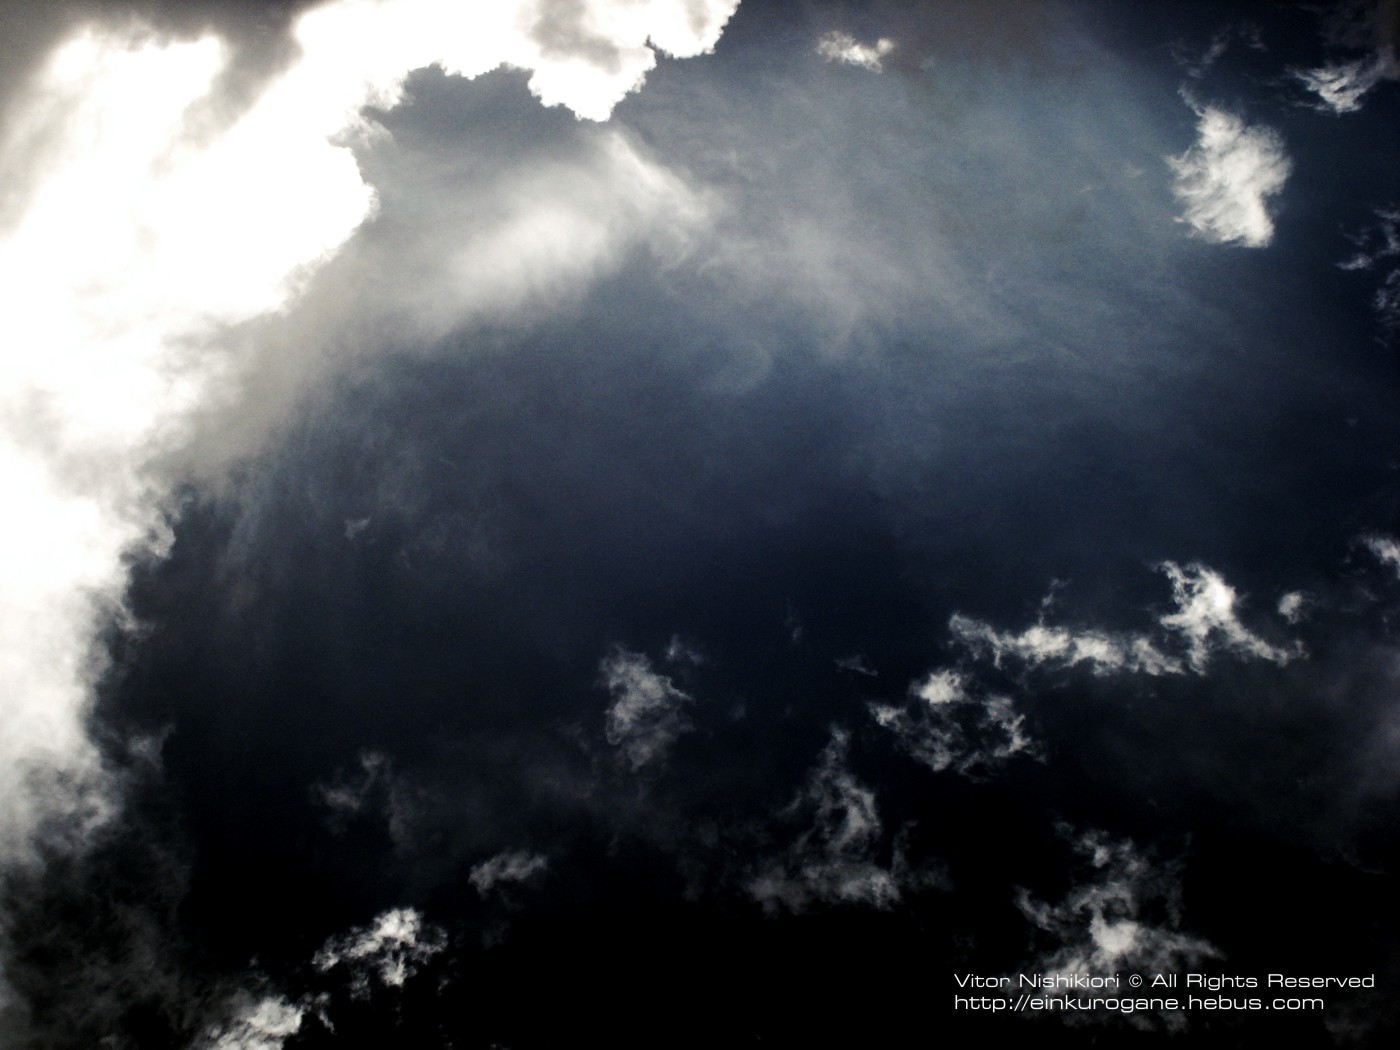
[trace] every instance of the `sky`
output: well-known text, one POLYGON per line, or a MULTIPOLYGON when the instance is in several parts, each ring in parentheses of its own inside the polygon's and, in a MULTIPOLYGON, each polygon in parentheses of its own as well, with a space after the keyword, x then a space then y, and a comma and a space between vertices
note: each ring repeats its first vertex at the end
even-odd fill
POLYGON ((6 325, 0 410, 0 1048, 424 1048, 921 1046, 1003 1036, 1057 1046, 1389 1046, 1400 1026, 1400 476, 1400 3, 1131 4, 1094 0, 320 0, 70 0, 0 9, 0 275, 6 325), (1072 1005, 990 1008, 1021 977, 1118 979, 1072 1005), (1267 986, 1269 977, 1358 979, 1359 987, 1267 986))

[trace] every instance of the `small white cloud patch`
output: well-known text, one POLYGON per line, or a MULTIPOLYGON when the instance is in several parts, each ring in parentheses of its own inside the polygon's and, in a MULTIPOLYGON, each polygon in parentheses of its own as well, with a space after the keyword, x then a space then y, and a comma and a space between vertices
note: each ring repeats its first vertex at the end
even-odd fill
POLYGON ((911 699, 905 705, 871 704, 869 709, 877 723, 894 734, 900 745, 913 757, 936 772, 951 770, 966 775, 999 766, 1017 754, 1036 755, 1034 744, 1024 729, 1024 719, 1008 696, 996 695, 973 695, 960 672, 941 669, 910 685, 911 699))
POLYGON ((1277 609, 1280 616, 1291 625, 1295 625, 1303 619, 1307 611, 1308 597, 1301 592, 1289 592, 1280 598, 1277 609))
POLYGON ((501 884, 524 882, 545 871, 549 862, 546 856, 521 850, 500 853, 472 867, 469 874, 469 881, 481 896, 485 896, 495 887, 501 884))
POLYGON ((604 684, 614 700, 606 713, 605 732, 608 742, 622 750, 634 771, 663 760, 679 737, 694 728, 682 709, 694 699, 675 686, 670 677, 658 673, 644 654, 619 649, 603 661, 600 667, 604 684))
POLYGON ((446 935, 441 929, 425 923, 416 908, 387 910, 367 926, 353 929, 344 935, 329 939, 312 959, 313 966, 323 974, 343 965, 349 970, 351 994, 362 999, 369 994, 372 977, 386 988, 401 988, 429 959, 446 949, 446 935))
POLYGON ((1174 192, 1185 210, 1180 220, 1188 224, 1196 236, 1213 243, 1258 247, 1268 246, 1275 230, 1266 202, 1281 191, 1292 167, 1279 134, 1271 128, 1247 125, 1237 116, 1209 106, 1198 107, 1197 142, 1181 155, 1167 160, 1175 175, 1174 192))
POLYGON ((1357 271, 1382 270, 1389 266, 1389 272, 1384 274, 1373 298, 1373 308, 1384 331, 1392 333, 1400 330, 1400 268, 1394 268, 1394 260, 1400 256, 1400 208, 1377 208, 1375 225, 1349 237, 1357 249, 1353 255, 1337 264, 1342 270, 1357 271))
POLYGON ((879 73, 882 69, 882 59, 895 49, 895 42, 887 38, 879 38, 874 45, 863 44, 850 34, 843 31, 831 31, 818 40, 817 53, 828 60, 860 67, 879 73))

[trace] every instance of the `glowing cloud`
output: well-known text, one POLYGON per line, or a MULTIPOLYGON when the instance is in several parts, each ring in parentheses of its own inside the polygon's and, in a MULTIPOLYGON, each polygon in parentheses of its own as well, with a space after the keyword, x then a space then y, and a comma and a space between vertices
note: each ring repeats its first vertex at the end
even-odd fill
POLYGON ((1247 126, 1239 117, 1208 106, 1198 107, 1197 143, 1181 155, 1167 160, 1175 175, 1174 190, 1185 211, 1180 220, 1188 224, 1197 237, 1215 243, 1261 248, 1270 244, 1275 229, 1265 201, 1280 192, 1292 168, 1279 135, 1270 128, 1247 126))
MULTIPOLYGON (((235 360, 216 346, 230 327, 284 310, 375 209, 374 191, 362 179, 350 146, 371 131, 360 115, 365 105, 394 106, 410 71, 433 64, 468 78, 504 66, 530 70, 530 88, 544 104, 569 106, 581 119, 602 120, 656 63, 656 48, 683 57, 711 49, 736 4, 727 0, 588 0, 562 12, 542 1, 469 6, 443 0, 343 0, 310 10, 293 27, 299 56, 240 107, 218 96, 231 49, 216 37, 163 43, 138 27, 89 26, 63 44, 13 104, 0 155, 11 188, 0 245, 0 284, 6 289, 8 330, 0 380, 0 476, 10 507, 0 528, 0 716, 0 861, 24 859, 33 830, 54 818, 74 835, 108 815, 116 797, 82 725, 91 689, 104 667, 92 640, 98 623, 120 611, 125 556, 143 545, 159 550, 165 485, 154 464, 191 438, 193 412, 234 397, 235 360)), ((493 249, 496 262, 523 250, 517 270, 554 242, 519 235, 493 249)), ((656 174, 618 142, 615 150, 643 182, 656 174)))

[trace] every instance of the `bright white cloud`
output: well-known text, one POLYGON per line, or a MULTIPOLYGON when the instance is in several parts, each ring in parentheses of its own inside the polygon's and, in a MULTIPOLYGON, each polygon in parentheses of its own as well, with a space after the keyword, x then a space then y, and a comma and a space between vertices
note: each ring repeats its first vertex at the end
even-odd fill
POLYGON ((1301 655, 1301 647, 1274 646, 1249 630, 1237 617, 1238 594, 1217 572, 1197 563, 1182 567, 1173 561, 1158 566, 1171 583, 1175 610, 1158 618, 1161 636, 1085 628, 1073 629, 1040 622, 1018 633, 999 631, 986 623, 956 612, 950 619, 950 629, 956 639, 973 651, 990 657, 998 667, 1008 658, 1030 666, 1072 667, 1085 664, 1093 673, 1204 674, 1213 655, 1221 653, 1284 664, 1301 655))
POLYGON ((343 965, 349 974, 352 994, 362 998, 370 993, 371 977, 386 988, 399 988, 434 956, 446 949, 447 939, 443 930, 424 922, 417 909, 405 908, 386 911, 365 927, 356 928, 341 936, 330 938, 312 959, 313 966, 323 974, 343 965))
POLYGON ((1239 117, 1209 106, 1197 107, 1197 142, 1183 154, 1167 159, 1175 175, 1174 192, 1185 210, 1181 220, 1190 226, 1194 234, 1212 243, 1235 244, 1247 247, 1264 247, 1271 242, 1275 228, 1266 201, 1281 191, 1292 167, 1279 134, 1268 127, 1246 125, 1239 117))
POLYGON ((605 732, 608 742, 622 750, 634 771, 664 760, 677 739, 693 728, 683 709, 693 698, 675 686, 670 677, 657 673, 646 655, 620 649, 603 660, 600 666, 603 682, 614 700, 606 713, 605 732))
MULTIPOLYGON (((103 666, 91 643, 97 622, 118 609, 125 580, 123 556, 160 535, 162 486, 153 464, 190 439, 192 414, 235 396, 236 361, 215 348, 231 326, 284 310, 376 207, 348 145, 369 133, 361 107, 395 105, 409 71, 433 64, 467 77, 505 66, 529 70, 531 90, 543 101, 598 121, 655 65, 655 47, 681 57, 710 50, 735 5, 727 0, 589 0, 571 5, 563 23, 550 3, 461 4, 447 0, 341 0, 312 9, 295 23, 298 58, 265 82, 251 103, 233 113, 215 96, 230 55, 218 38, 163 43, 136 27, 89 26, 64 44, 13 107, 0 146, 0 166, 13 187, 8 223, 0 241, 0 285, 6 289, 8 331, 0 381, 0 476, 9 509, 0 526, 0 706, 6 728, 0 745, 0 858, 23 857, 28 835, 44 816, 67 811, 71 822, 100 819, 110 793, 82 725, 90 691, 103 666)), ((517 209, 492 244, 472 245, 481 273, 467 260, 439 269, 474 287, 478 304, 493 290, 508 299, 562 253, 579 263, 565 274, 586 280, 599 251, 610 248, 609 212, 584 199, 589 222, 551 210, 541 187, 524 187, 542 207, 517 209)), ((613 173, 631 172, 624 196, 649 200, 674 188, 620 137, 612 137, 613 173)))
POLYGON ((883 58, 894 50, 895 42, 887 38, 879 38, 874 45, 862 43, 850 34, 843 31, 832 31, 822 36, 817 43, 817 53, 828 60, 861 67, 877 72, 881 71, 883 58))
POLYGON ((1244 657, 1252 657, 1283 665, 1297 655, 1297 650, 1272 646, 1248 630, 1239 620, 1235 610, 1237 594, 1218 573, 1198 564, 1182 567, 1168 561, 1160 567, 1171 582, 1177 612, 1160 617, 1161 626, 1177 634, 1186 642, 1186 662, 1194 672, 1203 673, 1213 653, 1221 651, 1244 657))
POLYGON ((548 866, 548 860, 546 856, 521 850, 500 853, 472 867, 469 874, 469 880, 478 893, 484 896, 499 884, 521 882, 526 881, 544 872, 548 866))
POLYGON ((288 1038, 300 1030, 306 1008, 276 996, 256 998, 243 993, 236 1004, 231 1018, 208 1029, 198 1044, 199 1050, 281 1050, 288 1038))
POLYGON ((871 704, 869 709, 877 723, 894 734, 899 743, 910 755, 936 772, 947 770, 969 775, 999 766, 1017 754, 1036 755, 1034 743, 1025 731, 1024 719, 1008 696, 976 694, 970 690, 966 678, 958 671, 942 670, 932 672, 910 687, 911 698, 905 705, 871 704))

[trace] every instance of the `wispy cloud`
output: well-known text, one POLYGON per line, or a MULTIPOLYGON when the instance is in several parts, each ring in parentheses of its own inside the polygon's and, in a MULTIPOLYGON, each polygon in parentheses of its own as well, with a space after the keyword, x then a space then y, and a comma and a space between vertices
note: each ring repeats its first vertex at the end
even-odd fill
POLYGON ((600 666, 603 682, 613 700, 605 715, 605 734, 609 743, 621 749, 634 771, 664 760, 677 739, 694 728, 683 708, 694 701, 691 696, 674 685, 671 678, 656 671, 648 657, 643 654, 620 649, 603 660, 600 666))
POLYGON ((878 724, 890 731, 909 754, 936 772, 951 770, 968 776, 997 767, 1017 754, 1036 755, 1036 749, 1010 696, 974 693, 964 675, 954 670, 939 670, 910 685, 910 698, 904 705, 872 704, 869 710, 878 724))
MULTIPOLYGON (((1159 864, 1128 839, 1114 840, 1100 831, 1089 831, 1073 836, 1072 846, 1086 877, 1055 904, 1038 901, 1023 889, 1017 894, 1017 908, 1040 936, 1054 944, 1044 954, 1020 967, 1020 971, 1057 975, 1083 974, 1107 977, 1134 972, 1150 974, 1184 972, 1221 953, 1208 941, 1184 932, 1178 864, 1159 864)), ((1181 1014, 1162 1014, 1158 1020, 1169 1026, 1179 1027, 1181 1014)), ((1070 1021, 1102 1020, 1103 1016, 1087 1013, 1070 1021)), ((1128 1017, 1140 1025, 1146 1023, 1142 1014, 1133 1014, 1128 1017)))
POLYGON ((1375 224, 1349 237, 1356 249, 1352 255, 1338 264, 1341 269, 1354 271, 1386 270, 1373 297, 1373 308, 1383 330, 1388 333, 1400 332, 1400 267, 1396 267, 1395 260, 1400 257, 1400 207, 1377 208, 1375 224))
POLYGON ((446 933, 439 928, 425 922, 419 912, 412 908, 399 908, 384 912, 367 926, 353 929, 343 935, 331 938, 313 957, 312 964, 319 972, 326 973, 343 967, 348 977, 353 995, 363 997, 369 994, 372 980, 387 988, 401 988, 423 965, 447 947, 446 933))
POLYGON ((780 855, 763 862, 747 880, 747 892, 769 912, 784 909, 798 913, 818 903, 858 905, 886 909, 899 902, 906 888, 937 883, 937 874, 913 871, 906 861, 900 841, 893 843, 889 864, 879 863, 885 836, 874 791, 855 777, 848 765, 849 733, 837 728, 797 796, 781 815, 786 820, 804 822, 806 826, 780 855))
POLYGON ((1174 191, 1184 210, 1181 218, 1198 237, 1211 242, 1257 248, 1266 246, 1273 240, 1274 224, 1266 202, 1281 191, 1292 168, 1280 134, 1268 127, 1247 125, 1240 117, 1210 106, 1194 106, 1198 118, 1196 143, 1181 155, 1167 159, 1175 175, 1174 191))
POLYGON ((1252 50, 1261 51, 1266 49, 1262 37, 1262 30, 1258 24, 1250 22, 1234 22, 1226 25, 1217 31, 1204 48, 1194 48, 1182 40, 1171 45, 1171 54, 1175 61, 1184 68, 1187 76, 1197 80, 1202 79, 1226 53, 1233 42, 1237 40, 1252 50))
POLYGON ((331 832, 341 834, 354 820, 367 819, 384 824, 395 847, 402 850, 409 846, 417 813, 413 793, 403 778, 395 771, 391 758, 377 751, 366 751, 359 754, 357 766, 349 771, 341 770, 331 780, 313 785, 310 792, 313 800, 324 810, 331 832))
POLYGON ((473 866, 470 871, 468 880, 483 897, 499 885, 523 882, 543 873, 548 868, 548 857, 522 850, 503 852, 473 866))
MULTIPOLYGON (((310 960, 313 971, 344 983, 352 999, 368 999, 375 989, 398 991, 448 946, 446 931, 425 921, 416 908, 397 908, 383 912, 370 923, 329 938, 310 960)), ((192 1045, 192 1050, 281 1050, 288 1039, 298 1034, 308 1020, 326 1031, 334 1031, 327 1015, 328 992, 305 992, 294 998, 269 988, 267 976, 256 973, 245 979, 249 987, 237 988, 216 1008, 221 1019, 206 1025, 201 1036, 192 1045)))
POLYGON ((1284 664, 1301 655, 1301 648, 1273 645, 1248 629, 1239 619, 1237 608, 1239 596, 1220 574, 1202 565, 1165 562, 1158 566, 1171 583, 1175 610, 1158 617, 1159 634, 1106 631, 1098 628, 1070 628, 1039 622, 1019 632, 999 631, 986 623, 956 612, 949 621, 953 636, 974 652, 989 656, 999 666, 1008 658, 1029 666, 1070 667, 1085 665, 1095 673, 1204 674, 1214 654, 1224 654, 1284 664))
POLYGON ((1070 628, 1039 622, 1019 632, 997 630, 986 623, 956 612, 950 619, 949 627, 954 637, 975 652, 987 655, 999 666, 1009 657, 1034 667, 1043 665, 1069 667, 1086 664, 1098 675, 1123 671, 1153 674, 1180 673, 1182 666, 1179 660, 1160 651, 1152 639, 1144 635, 1109 632, 1093 628, 1070 628))
POLYGON ((1317 97, 1314 108, 1337 115, 1356 112, 1362 107, 1363 99, 1383 81, 1400 78, 1400 58, 1396 55, 1400 40, 1400 7, 1392 0, 1345 0, 1325 11, 1323 25, 1324 39, 1332 53, 1329 61, 1317 67, 1293 70, 1293 75, 1302 86, 1317 97))
POLYGON ((1361 108, 1363 98, 1383 80, 1395 78, 1400 71, 1391 56, 1378 54, 1369 57, 1303 70, 1295 71, 1294 75, 1306 89, 1315 94, 1319 100, 1317 108, 1338 115, 1355 112, 1361 108))

